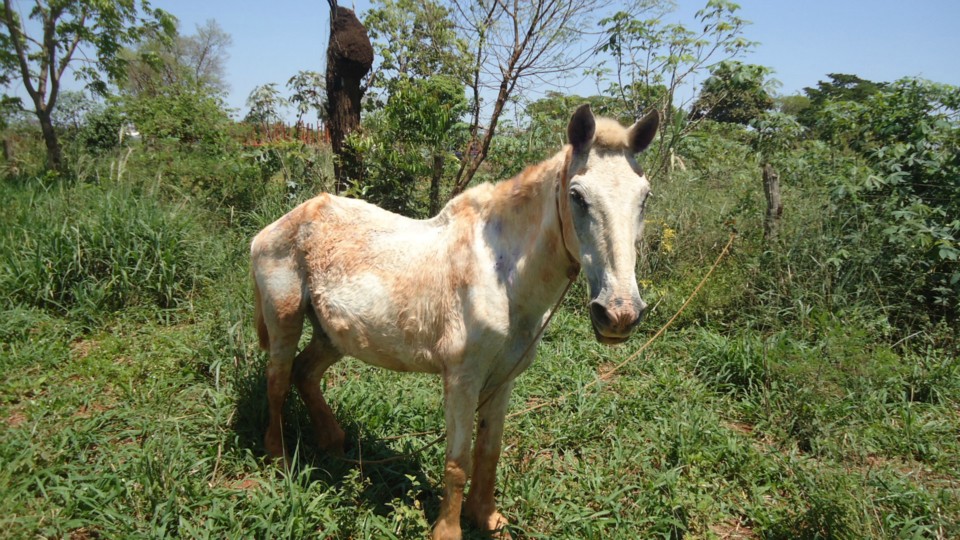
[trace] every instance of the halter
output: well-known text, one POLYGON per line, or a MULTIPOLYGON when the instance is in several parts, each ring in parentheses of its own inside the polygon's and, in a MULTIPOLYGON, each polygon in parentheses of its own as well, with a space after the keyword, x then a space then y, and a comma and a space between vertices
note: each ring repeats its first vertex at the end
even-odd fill
MULTIPOLYGON (((570 264, 567 270, 567 278, 571 283, 577 276, 581 268, 579 261, 574 257, 567 243, 565 232, 565 226, 560 202, 561 198, 566 191, 569 184, 568 173, 571 160, 570 154, 567 154, 559 181, 556 185, 555 194, 555 201, 558 221, 560 226, 560 231, 561 241, 570 264)), ((562 301, 563 295, 560 296, 562 301)))

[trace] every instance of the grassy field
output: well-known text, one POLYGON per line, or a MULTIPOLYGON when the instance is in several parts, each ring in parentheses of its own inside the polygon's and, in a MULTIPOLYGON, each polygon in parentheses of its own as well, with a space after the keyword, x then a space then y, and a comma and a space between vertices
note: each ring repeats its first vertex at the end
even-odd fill
MULTIPOLYGON (((960 538, 960 363, 926 334, 886 340, 894 332, 879 312, 827 298, 812 285, 818 278, 790 269, 804 235, 823 234, 806 215, 818 211, 816 199, 788 214, 780 253, 765 253, 759 242, 761 190, 754 170, 701 172, 658 185, 640 274, 653 312, 634 340, 615 349, 595 344, 584 309, 582 285, 575 288, 544 337, 537 362, 518 379, 511 412, 573 393, 560 402, 508 420, 497 496, 517 538, 960 538), (730 255, 676 324, 641 357, 608 379, 595 383, 672 316, 724 245, 732 226, 741 232, 730 255)), ((355 466, 315 451, 305 411, 296 397, 289 402, 285 439, 297 452, 297 469, 287 474, 264 462, 262 438, 266 423, 264 355, 256 349, 246 252, 251 234, 310 192, 287 193, 282 185, 266 191, 255 206, 242 211, 211 209, 183 193, 167 191, 147 173, 132 178, 89 183, 54 181, 0 183, 5 206, 0 225, 0 536, 11 538, 245 537, 266 538, 422 538, 438 513, 443 445, 388 464, 355 466)), ((387 373, 348 359, 332 367, 325 381, 329 400, 348 435, 348 456, 369 460, 404 455, 433 440, 442 426, 440 381, 432 376, 387 373)), ((797 201, 801 194, 787 187, 786 201, 797 201)))

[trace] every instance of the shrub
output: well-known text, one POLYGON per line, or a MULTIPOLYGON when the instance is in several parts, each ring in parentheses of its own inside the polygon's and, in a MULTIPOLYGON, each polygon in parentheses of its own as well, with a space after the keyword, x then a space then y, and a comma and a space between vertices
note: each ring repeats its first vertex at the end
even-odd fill
POLYGON ((83 149, 94 154, 101 154, 120 146, 120 133, 126 121, 123 111, 117 106, 111 105, 87 116, 85 121, 77 135, 77 141, 83 149))
POLYGON ((176 88, 161 94, 128 98, 124 105, 127 116, 140 132, 148 145, 152 146, 165 142, 174 142, 186 149, 217 153, 228 147, 232 142, 227 135, 227 126, 231 121, 220 100, 200 89, 176 88))
POLYGON ((849 225, 843 248, 834 254, 836 263, 871 268, 885 293, 885 300, 900 307, 896 316, 905 319, 925 318, 908 313, 914 311, 949 319, 957 318, 960 301, 960 208, 960 89, 916 79, 904 79, 885 87, 862 103, 839 103, 827 106, 822 113, 821 124, 829 125, 833 140, 846 142, 865 166, 851 174, 837 174, 831 180, 833 210, 836 219, 849 225))
POLYGON ((454 150, 464 144, 465 126, 458 121, 466 111, 467 104, 462 84, 452 78, 444 76, 434 76, 423 80, 402 78, 392 81, 389 90, 390 96, 382 112, 370 115, 364 125, 364 131, 351 136, 347 144, 358 154, 363 156, 363 178, 356 179, 355 194, 384 208, 412 217, 424 217, 440 209, 443 179, 449 179, 456 166, 452 158, 454 150))

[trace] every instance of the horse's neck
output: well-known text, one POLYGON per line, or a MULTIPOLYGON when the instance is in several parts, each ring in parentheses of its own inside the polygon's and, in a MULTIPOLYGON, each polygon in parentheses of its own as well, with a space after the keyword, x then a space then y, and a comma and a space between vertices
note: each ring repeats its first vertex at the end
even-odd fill
POLYGON ((512 291, 512 296, 523 296, 525 306, 541 314, 552 306, 566 285, 571 267, 575 264, 568 255, 561 230, 561 221, 558 216, 557 187, 565 163, 562 153, 538 165, 529 168, 513 179, 497 186, 490 219, 499 224, 499 233, 494 250, 498 257, 503 257, 507 267, 516 273, 505 275, 507 285, 512 291))

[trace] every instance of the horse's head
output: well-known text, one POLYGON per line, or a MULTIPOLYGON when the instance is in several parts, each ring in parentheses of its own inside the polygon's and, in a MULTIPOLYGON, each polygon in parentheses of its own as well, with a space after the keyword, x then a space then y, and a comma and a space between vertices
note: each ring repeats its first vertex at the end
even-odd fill
POLYGON ((572 148, 565 181, 562 185, 559 202, 562 215, 569 216, 568 249, 579 256, 579 261, 588 280, 590 291, 590 313, 596 337, 601 343, 614 344, 625 341, 640 321, 647 307, 640 296, 635 274, 636 258, 636 245, 641 239, 644 226, 644 209, 651 192, 649 182, 633 156, 647 148, 657 133, 660 115, 653 111, 627 129, 611 119, 595 119, 588 105, 581 105, 573 115, 568 126, 568 137, 572 148))

